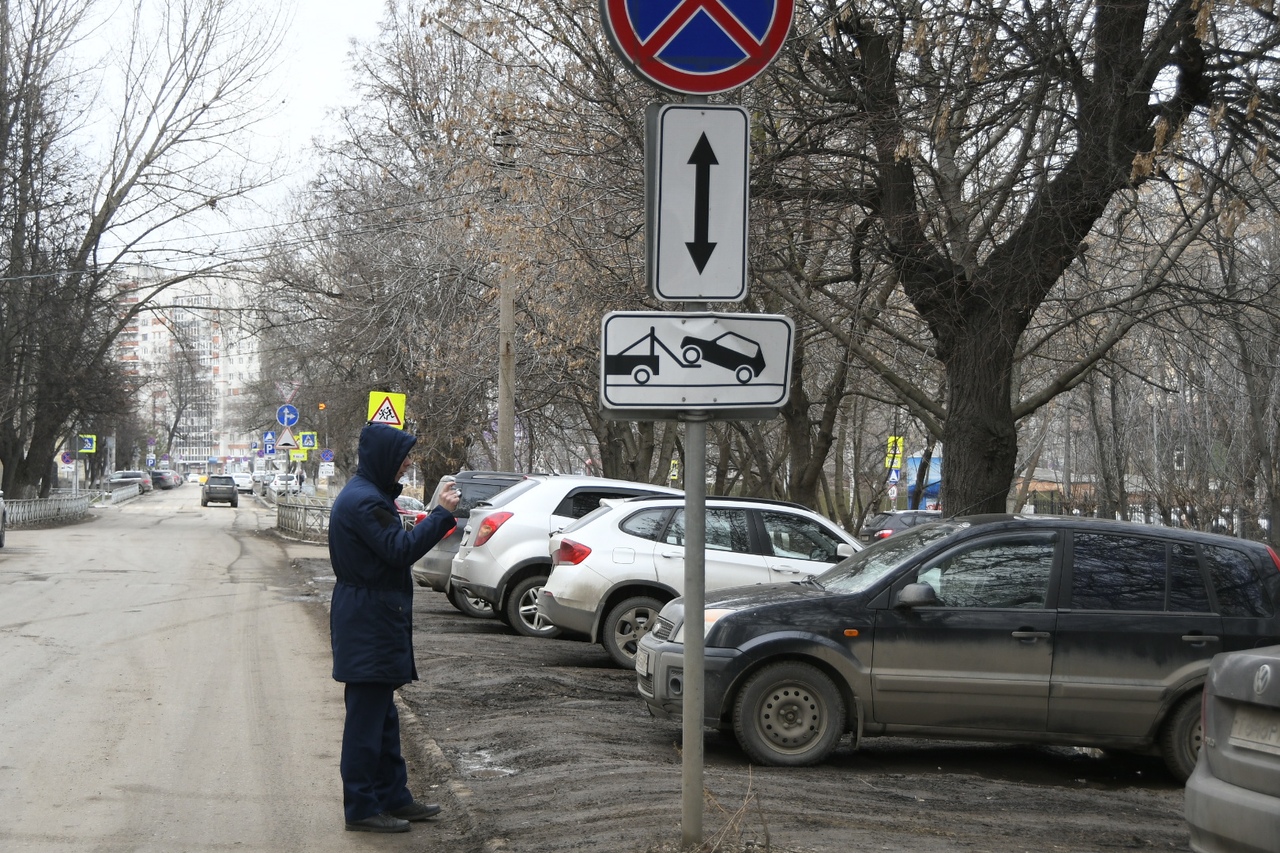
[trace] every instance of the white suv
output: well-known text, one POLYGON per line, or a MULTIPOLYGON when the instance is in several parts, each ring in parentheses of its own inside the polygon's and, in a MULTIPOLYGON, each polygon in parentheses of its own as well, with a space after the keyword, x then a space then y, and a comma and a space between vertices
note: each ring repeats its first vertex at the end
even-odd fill
MULTIPOLYGON (((551 538, 553 569, 538 599, 538 612, 552 625, 588 636, 592 642, 599 642, 619 666, 632 667, 638 640, 648 631, 664 604, 683 593, 685 516, 682 498, 659 497, 610 502, 551 538)), ((827 519, 797 504, 749 498, 707 497, 705 577, 706 590, 756 584, 798 581, 822 572, 862 547, 854 537, 827 519)))
POLYGON ((534 637, 555 637, 561 631, 538 616, 537 596, 550 571, 549 536, 600 507, 601 500, 646 495, 682 495, 678 490, 655 485, 594 477, 562 475, 533 475, 472 508, 458 550, 451 566, 451 587, 489 603, 499 618, 522 635, 534 637))

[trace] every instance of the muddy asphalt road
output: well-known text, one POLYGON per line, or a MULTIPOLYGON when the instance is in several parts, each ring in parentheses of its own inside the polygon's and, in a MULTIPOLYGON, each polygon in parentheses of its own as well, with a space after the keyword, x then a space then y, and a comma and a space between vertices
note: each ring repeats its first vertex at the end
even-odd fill
MULTIPOLYGON (((680 724, 652 718, 636 694, 633 673, 615 668, 600 647, 568 640, 539 640, 517 636, 496 621, 463 617, 442 595, 420 588, 415 599, 417 664, 421 680, 400 692, 409 710, 406 743, 421 794, 441 800, 449 810, 430 831, 415 835, 428 849, 461 853, 598 851, 644 853, 679 850, 681 815, 680 724)), ((992 853, 1039 851, 1189 850, 1182 813, 1183 793, 1157 759, 1103 756, 1070 749, 871 738, 856 752, 846 742, 831 761, 814 768, 788 769, 751 766, 732 738, 708 731, 705 743, 705 851, 763 850, 835 853, 858 851, 988 851, 992 853)), ((327 560, 303 559, 292 563, 298 580, 323 605, 333 584, 327 560)))

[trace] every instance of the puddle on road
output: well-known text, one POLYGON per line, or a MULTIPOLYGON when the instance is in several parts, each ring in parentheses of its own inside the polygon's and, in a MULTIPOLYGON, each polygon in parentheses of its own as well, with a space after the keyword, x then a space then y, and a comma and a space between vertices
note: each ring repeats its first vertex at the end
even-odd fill
POLYGON ((464 776, 480 779, 493 779, 511 776, 517 773, 516 769, 497 766, 494 762, 491 754, 486 750, 480 750, 473 753, 462 753, 459 757, 459 769, 464 776))

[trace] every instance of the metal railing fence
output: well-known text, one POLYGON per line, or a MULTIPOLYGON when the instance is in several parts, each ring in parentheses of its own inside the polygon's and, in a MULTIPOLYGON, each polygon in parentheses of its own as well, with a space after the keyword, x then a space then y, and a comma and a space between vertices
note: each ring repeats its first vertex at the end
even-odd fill
POLYGON ((43 499, 19 500, 5 501, 5 519, 7 526, 15 528, 61 523, 79 520, 87 514, 93 496, 89 492, 72 496, 55 496, 43 499))
POLYGON ((332 500, 326 497, 313 497, 304 495, 293 494, 275 496, 277 511, 276 527, 282 534, 307 541, 324 543, 328 541, 328 524, 332 500))

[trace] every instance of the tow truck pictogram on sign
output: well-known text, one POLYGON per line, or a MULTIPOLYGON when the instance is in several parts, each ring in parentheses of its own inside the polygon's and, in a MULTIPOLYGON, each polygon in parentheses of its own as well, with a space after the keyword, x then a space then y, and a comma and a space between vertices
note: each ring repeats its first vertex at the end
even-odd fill
POLYGON ((604 408, 631 409, 753 409, 781 405, 787 398, 794 327, 788 318, 773 315, 616 312, 605 317, 602 328, 601 395, 604 408))

